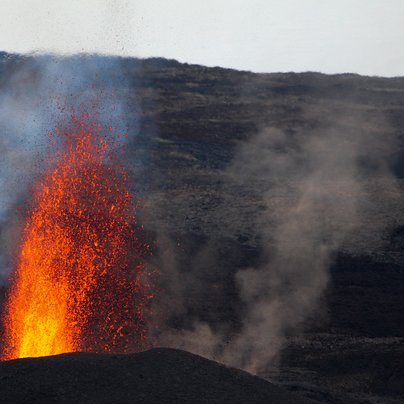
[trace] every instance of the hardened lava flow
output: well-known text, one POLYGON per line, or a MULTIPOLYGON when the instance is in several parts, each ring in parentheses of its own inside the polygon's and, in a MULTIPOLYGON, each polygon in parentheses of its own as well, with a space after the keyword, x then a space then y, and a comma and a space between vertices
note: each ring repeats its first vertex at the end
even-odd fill
POLYGON ((151 253, 149 246, 143 242, 134 212, 135 202, 130 190, 130 180, 115 151, 120 136, 115 135, 111 127, 106 130, 100 125, 91 121, 87 114, 81 114, 62 130, 56 130, 52 136, 58 151, 50 158, 47 170, 34 186, 33 191, 32 206, 27 216, 23 232, 16 271, 13 275, 3 314, 4 330, 2 359, 44 356, 76 351, 115 352, 137 351, 149 347, 144 315, 149 301, 152 297, 149 274, 144 264, 144 257, 151 253))

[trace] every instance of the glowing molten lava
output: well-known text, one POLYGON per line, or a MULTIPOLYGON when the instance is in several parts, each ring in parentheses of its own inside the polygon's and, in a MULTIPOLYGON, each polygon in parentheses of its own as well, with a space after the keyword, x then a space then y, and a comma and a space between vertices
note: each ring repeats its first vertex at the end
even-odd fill
POLYGON ((141 260, 149 248, 140 241, 134 228, 133 199, 129 191, 129 181, 126 172, 111 147, 114 142, 110 127, 109 134, 103 134, 101 126, 90 122, 88 116, 84 115, 79 119, 73 118, 73 124, 62 133, 58 131, 59 151, 53 159, 47 173, 39 180, 34 189, 33 205, 25 226, 17 269, 13 279, 4 313, 5 333, 5 345, 3 349, 3 359, 42 356, 74 351, 97 351, 120 352, 143 349, 147 344, 147 338, 144 319, 144 310, 150 295, 145 268, 141 260))

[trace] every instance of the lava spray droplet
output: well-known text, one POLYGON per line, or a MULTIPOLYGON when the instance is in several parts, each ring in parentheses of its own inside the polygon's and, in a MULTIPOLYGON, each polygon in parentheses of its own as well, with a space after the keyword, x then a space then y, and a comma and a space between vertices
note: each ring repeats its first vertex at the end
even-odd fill
POLYGON ((142 259, 151 252, 149 246, 141 241, 134 212, 135 202, 130 190, 130 180, 115 151, 116 141, 109 127, 104 132, 102 126, 92 122, 86 113, 77 118, 73 117, 72 122, 66 129, 57 131, 58 151, 51 159, 48 169, 34 186, 32 208, 27 216, 16 270, 13 276, 3 315, 4 326, 3 359, 43 356, 76 351, 121 352, 141 350, 148 346, 145 318, 147 303, 152 297, 150 281, 142 259))

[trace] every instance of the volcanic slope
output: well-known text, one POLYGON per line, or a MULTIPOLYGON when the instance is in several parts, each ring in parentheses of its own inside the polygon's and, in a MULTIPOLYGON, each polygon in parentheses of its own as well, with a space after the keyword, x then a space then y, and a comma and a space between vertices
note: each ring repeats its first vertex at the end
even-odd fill
POLYGON ((82 353, 66 354, 48 357, 21 359, 0 363, 0 380, 1 402, 8 403, 144 403, 270 403, 276 404, 287 403, 319 403, 312 400, 298 396, 257 377, 236 369, 226 367, 215 362, 184 351, 164 348, 157 348, 145 352, 128 355, 117 355, 82 353))
MULTIPOLYGON (((319 399, 327 398, 330 403, 403 402, 404 396, 404 298, 404 78, 365 77, 353 74, 327 75, 316 73, 286 73, 260 74, 185 64, 162 59, 139 60, 130 58, 115 60, 120 69, 103 69, 104 94, 112 91, 127 94, 127 123, 129 127, 128 164, 136 181, 136 190, 145 201, 140 220, 154 240, 168 240, 166 248, 159 248, 155 256, 163 281, 169 284, 170 266, 174 266, 186 283, 180 294, 180 306, 176 295, 171 296, 173 311, 171 324, 180 329, 190 327, 196 319, 214 326, 229 324, 234 330, 240 325, 242 312, 234 275, 239 269, 258 266, 264 250, 257 227, 261 213, 279 205, 279 199, 262 200, 263 183, 258 178, 240 183, 229 182, 226 175, 240 148, 249 144, 266 127, 285 134, 286 138, 304 145, 304 138, 315 133, 320 137, 328 132, 352 138, 364 136, 358 155, 360 173, 363 180, 363 194, 359 203, 369 212, 361 218, 362 225, 339 250, 330 271, 330 281, 321 303, 322 310, 307 321, 300 336, 288 335, 279 368, 259 375, 283 384, 287 388, 312 394, 317 390, 319 399), (394 178, 379 176, 379 166, 385 166, 394 178), (384 145, 394 147, 388 156, 384 154, 384 145), (342 392, 350 395, 349 399, 339 397, 342 392)), ((11 81, 19 83, 19 94, 27 93, 41 75, 34 57, 19 58, 0 53, 0 92, 5 94, 11 81)), ((6 221, 0 224, 0 250, 3 260, 2 268, 12 268, 14 244, 12 212, 19 211, 17 202, 6 221)), ((98 66, 109 66, 102 57, 92 61, 98 66)))

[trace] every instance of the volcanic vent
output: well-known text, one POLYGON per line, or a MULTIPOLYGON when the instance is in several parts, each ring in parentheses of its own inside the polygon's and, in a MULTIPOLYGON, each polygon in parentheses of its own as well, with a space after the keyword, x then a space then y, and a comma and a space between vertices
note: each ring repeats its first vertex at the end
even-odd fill
POLYGON ((57 130, 51 136, 53 147, 57 150, 50 159, 47 170, 34 186, 32 205, 28 213, 22 236, 17 268, 13 276, 3 316, 5 332, 2 359, 43 356, 76 351, 115 352, 137 351, 148 347, 147 335, 144 318, 148 300, 152 298, 148 275, 143 260, 150 252, 150 248, 141 239, 134 212, 135 202, 130 190, 131 183, 126 170, 119 160, 117 145, 122 137, 115 134, 112 130, 92 121, 87 113, 73 118, 64 130, 57 130))

